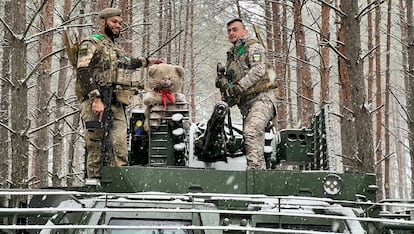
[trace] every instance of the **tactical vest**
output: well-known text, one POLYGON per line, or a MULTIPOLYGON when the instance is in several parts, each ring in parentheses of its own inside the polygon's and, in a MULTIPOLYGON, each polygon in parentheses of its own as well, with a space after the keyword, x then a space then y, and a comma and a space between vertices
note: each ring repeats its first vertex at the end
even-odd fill
MULTIPOLYGON (((132 97, 135 93, 137 86, 132 84, 131 79, 132 81, 131 59, 120 45, 112 43, 99 34, 93 34, 92 36, 84 40, 93 43, 96 47, 95 54, 90 61, 91 73, 98 85, 99 86, 114 86, 114 93, 117 102, 128 105, 131 103, 132 97)), ((75 89, 81 85, 77 83, 75 89)))
MULTIPOLYGON (((235 84, 246 75, 246 71, 248 68, 243 69, 242 61, 244 60, 247 62, 244 64, 248 64, 249 57, 249 53, 245 53, 249 51, 249 46, 253 44, 258 42, 255 38, 250 38, 237 50, 235 55, 233 55, 233 58, 228 59, 227 70, 228 75, 231 76, 232 83, 235 84)), ((264 92, 277 87, 274 77, 269 76, 269 72, 274 72, 273 67, 271 63, 267 62, 266 65, 266 71, 264 77, 260 80, 253 86, 249 88, 240 95, 245 97, 250 95, 259 93, 264 92)))

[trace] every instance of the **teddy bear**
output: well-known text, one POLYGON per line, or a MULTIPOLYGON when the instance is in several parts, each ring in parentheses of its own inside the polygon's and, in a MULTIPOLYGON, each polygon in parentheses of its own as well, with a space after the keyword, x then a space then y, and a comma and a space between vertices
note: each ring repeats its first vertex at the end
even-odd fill
POLYGON ((167 110, 182 109, 183 107, 182 103, 187 103, 185 96, 181 91, 184 79, 184 68, 180 66, 176 65, 162 63, 150 66, 148 69, 148 78, 145 85, 146 92, 143 97, 143 101, 146 106, 145 117, 144 130, 148 132, 150 131, 150 126, 156 126, 160 124, 160 119, 165 116, 167 110))

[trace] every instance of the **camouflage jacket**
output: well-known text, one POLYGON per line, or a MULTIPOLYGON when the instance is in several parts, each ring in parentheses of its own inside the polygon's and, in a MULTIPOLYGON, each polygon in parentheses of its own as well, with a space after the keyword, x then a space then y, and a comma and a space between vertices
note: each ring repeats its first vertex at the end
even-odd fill
POLYGON ((234 46, 229 49, 227 53, 227 60, 226 69, 227 73, 233 73, 233 83, 238 84, 242 92, 247 90, 255 85, 259 81, 265 77, 266 71, 266 67, 267 59, 265 53, 265 48, 253 37, 249 35, 239 39, 234 46))
POLYGON ((148 65, 148 60, 144 58, 135 58, 127 54, 120 44, 106 36, 101 34, 94 34, 83 40, 79 46, 77 64, 77 85, 78 87, 76 91, 78 96, 91 98, 92 97, 100 95, 99 88, 103 86, 119 85, 126 86, 131 85, 132 73, 135 69, 148 65))
POLYGON ((267 70, 268 61, 266 55, 266 49, 259 43, 257 39, 250 35, 246 35, 245 37, 241 38, 228 50, 226 68, 227 73, 233 73, 233 79, 232 83, 238 85, 242 91, 240 103, 245 104, 244 102, 255 99, 270 100, 276 107, 276 100, 273 89, 265 84, 268 83, 267 70))

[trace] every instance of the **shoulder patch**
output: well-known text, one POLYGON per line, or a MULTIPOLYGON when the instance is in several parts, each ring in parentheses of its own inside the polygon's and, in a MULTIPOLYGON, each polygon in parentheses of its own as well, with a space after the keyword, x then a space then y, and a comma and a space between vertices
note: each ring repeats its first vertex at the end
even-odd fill
POLYGON ((79 48, 79 56, 82 56, 87 54, 88 50, 88 48, 89 44, 86 42, 84 43, 82 43, 79 48))
POLYGON ((252 55, 252 61, 255 62, 261 62, 262 60, 262 53, 259 51, 254 51, 252 55))

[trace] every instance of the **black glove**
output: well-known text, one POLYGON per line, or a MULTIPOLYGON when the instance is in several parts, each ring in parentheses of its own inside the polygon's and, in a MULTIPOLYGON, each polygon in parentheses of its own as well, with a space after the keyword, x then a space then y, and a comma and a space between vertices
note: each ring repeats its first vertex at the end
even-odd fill
POLYGON ((229 85, 228 92, 229 92, 229 96, 235 97, 239 97, 242 92, 240 86, 238 85, 229 85))
POLYGON ((239 103, 240 99, 240 94, 242 93, 240 87, 237 85, 229 85, 227 88, 227 94, 224 101, 231 107, 239 103))

